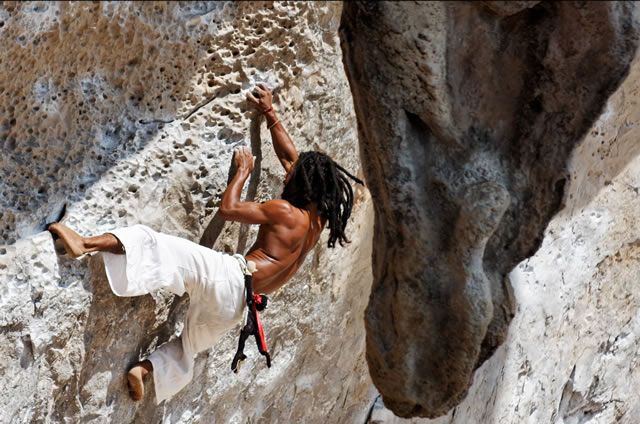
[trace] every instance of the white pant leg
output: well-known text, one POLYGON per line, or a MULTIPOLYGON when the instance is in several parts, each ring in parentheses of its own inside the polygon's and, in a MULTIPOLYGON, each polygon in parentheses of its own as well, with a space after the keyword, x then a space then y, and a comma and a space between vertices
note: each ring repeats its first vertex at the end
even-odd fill
POLYGON ((198 246, 204 256, 200 256, 198 252, 192 253, 189 258, 181 258, 189 246, 183 246, 185 240, 171 240, 175 246, 180 247, 177 251, 177 261, 186 266, 179 268, 186 285, 190 298, 189 308, 186 314, 184 328, 181 336, 162 346, 147 358, 152 362, 157 404, 169 398, 184 388, 193 379, 194 359, 195 354, 212 347, 227 331, 241 319, 245 301, 244 277, 236 258, 198 246))
POLYGON ((114 293, 120 296, 133 296, 146 294, 159 287, 181 296, 186 290, 191 298, 182 335, 159 348, 147 358, 152 362, 157 404, 169 398, 182 389, 193 378, 194 354, 213 346, 225 332, 240 320, 244 306, 244 277, 236 259, 229 255, 214 251, 185 239, 157 232, 142 224, 111 231, 125 247, 125 254, 121 255, 104 252, 103 257, 108 280, 114 293))
POLYGON ((192 380, 194 364, 194 354, 189 348, 188 343, 185 347, 181 337, 178 337, 163 346, 152 353, 147 359, 152 363, 153 369, 153 374, 156 398, 157 405, 164 400, 170 398, 184 387, 192 380))
POLYGON ((193 321, 193 312, 190 307, 182 335, 163 345, 147 358, 153 364, 153 374, 156 399, 156 405, 180 392, 192 380, 195 361, 195 354, 214 346, 227 330, 235 324, 237 320, 230 321, 210 322, 208 326, 204 324, 194 325, 188 321, 193 321))
MULTIPOLYGON (((162 288, 180 296, 185 292, 185 283, 177 268, 182 265, 176 259, 174 254, 175 248, 167 236, 143 225, 136 225, 129 227, 116 229, 110 232, 121 242, 125 249, 125 254, 115 254, 103 251, 103 259, 108 280, 114 294, 121 296, 136 296, 146 294, 156 289, 162 288)), ((185 242, 182 247, 187 246, 187 250, 194 250, 186 243, 206 249, 190 241, 174 237, 185 242)))

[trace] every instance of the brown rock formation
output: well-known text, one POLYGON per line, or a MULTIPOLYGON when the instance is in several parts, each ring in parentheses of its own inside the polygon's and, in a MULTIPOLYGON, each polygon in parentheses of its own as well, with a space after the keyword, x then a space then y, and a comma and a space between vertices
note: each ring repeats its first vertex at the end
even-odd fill
POLYGON ((638 44, 637 6, 633 3, 579 2, 538 3, 521 2, 509 8, 499 2, 458 3, 348 2, 343 9, 341 33, 344 61, 352 90, 359 126, 360 146, 364 169, 376 206, 373 261, 374 283, 366 315, 368 363, 371 375, 388 407, 401 416, 439 417, 465 397, 475 369, 503 342, 514 310, 508 273, 517 263, 537 251, 548 221, 562 206, 569 156, 627 73, 638 44))

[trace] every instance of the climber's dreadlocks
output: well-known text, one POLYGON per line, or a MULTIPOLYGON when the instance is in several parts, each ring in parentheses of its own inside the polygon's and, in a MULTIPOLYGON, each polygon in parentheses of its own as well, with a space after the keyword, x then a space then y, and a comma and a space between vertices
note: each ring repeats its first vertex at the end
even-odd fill
POLYGON ((305 208, 310 202, 315 202, 321 215, 327 219, 330 232, 328 243, 328 247, 334 247, 337 239, 342 246, 349 241, 344 233, 353 205, 353 191, 346 177, 353 179, 357 183, 364 185, 362 181, 352 175, 325 154, 318 152, 302 152, 299 156, 292 174, 283 191, 282 198, 298 208, 305 208))

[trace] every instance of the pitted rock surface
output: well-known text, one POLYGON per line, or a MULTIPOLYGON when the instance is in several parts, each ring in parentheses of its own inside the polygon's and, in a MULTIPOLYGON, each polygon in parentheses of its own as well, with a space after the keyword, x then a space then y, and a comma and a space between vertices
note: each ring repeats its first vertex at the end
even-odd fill
POLYGON ((367 357, 371 376, 387 407, 401 417, 435 417, 445 414, 462 400, 471 384, 473 373, 504 342, 515 308, 508 272, 539 249, 547 223, 561 209, 569 176, 568 163, 573 150, 603 110, 606 101, 626 76, 638 46, 638 7, 635 3, 551 2, 415 2, 347 2, 344 6, 340 32, 346 71, 351 85, 359 128, 361 158, 376 209, 373 264, 374 283, 366 313, 367 357))
POLYGON ((326 249, 326 234, 293 281, 273 296, 263 319, 274 366, 268 370, 254 346, 246 348, 249 359, 235 376, 230 370, 240 324, 213 349, 197 356, 194 381, 171 400, 156 407, 151 381, 145 399, 137 405, 129 400, 125 375, 129 366, 180 332, 187 300, 162 293, 133 298, 116 298, 108 287, 100 254, 75 260, 57 254, 53 240, 43 227, 67 205, 66 223, 83 235, 101 234, 113 228, 140 223, 229 253, 247 251, 258 229, 223 221, 215 215, 231 174, 232 150, 241 145, 250 145, 257 163, 242 198, 262 202, 280 194, 284 173, 276 157, 264 122, 245 102, 246 92, 260 81, 274 88, 276 111, 300 150, 321 150, 333 156, 347 169, 360 176, 355 117, 341 58, 337 31, 341 12, 341 3, 177 2, 3 2, 0 9, 0 276, 0 422, 221 422, 363 422, 374 393, 366 371, 362 316, 370 286, 371 204, 365 189, 359 189, 348 234, 353 242, 344 248, 326 249))

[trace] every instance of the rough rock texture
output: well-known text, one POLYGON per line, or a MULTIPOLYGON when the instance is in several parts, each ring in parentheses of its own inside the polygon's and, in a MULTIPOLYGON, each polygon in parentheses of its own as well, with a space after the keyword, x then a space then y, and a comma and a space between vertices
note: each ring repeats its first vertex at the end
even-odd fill
POLYGON ((636 57, 629 76, 608 102, 606 108, 575 152, 570 164, 571 181, 566 192, 566 206, 549 224, 541 247, 534 256, 522 262, 511 274, 518 309, 505 342, 475 374, 474 382, 465 400, 444 417, 434 420, 423 419, 401 420, 378 404, 371 414, 371 423, 470 424, 501 423, 636 424, 640 415, 638 396, 640 389, 640 295, 636 287, 640 270, 640 142, 640 57, 636 57))
POLYGON ((341 27, 341 39, 346 70, 352 89, 359 128, 361 157, 375 206, 373 267, 374 283, 366 314, 368 367, 386 406, 402 417, 443 415, 464 398, 474 372, 504 340, 515 309, 508 274, 519 262, 539 249, 547 223, 561 207, 569 174, 567 166, 571 153, 599 115, 608 98, 626 76, 638 44, 638 7, 635 3, 589 2, 517 2, 510 7, 500 2, 349 2, 344 5, 341 27))
POLYGON ((142 404, 129 401, 124 376, 129 365, 178 333, 188 300, 160 293, 136 298, 117 298, 108 287, 100 254, 76 261, 57 255, 51 236, 41 229, 67 202, 68 224, 86 236, 137 223, 229 252, 246 251, 257 228, 223 222, 215 215, 228 180, 233 148, 249 144, 256 158, 256 166, 243 197, 261 202, 280 193, 283 173, 273 152, 267 129, 244 101, 247 90, 260 80, 275 88, 277 110, 300 150, 316 149, 328 152, 354 173, 359 173, 355 116, 342 64, 337 32, 341 3, 98 2, 5 2, 0 5, 0 259, 0 423, 77 422, 222 422, 363 422, 374 394, 363 357, 365 341, 362 318, 372 277, 370 270, 372 209, 365 190, 359 189, 349 234, 354 243, 331 251, 324 245, 315 249, 294 281, 274 295, 263 319, 274 365, 269 370, 253 345, 246 350, 250 357, 237 376, 229 372, 239 326, 214 349, 197 356, 195 381, 171 400, 155 408, 152 384, 142 404))

